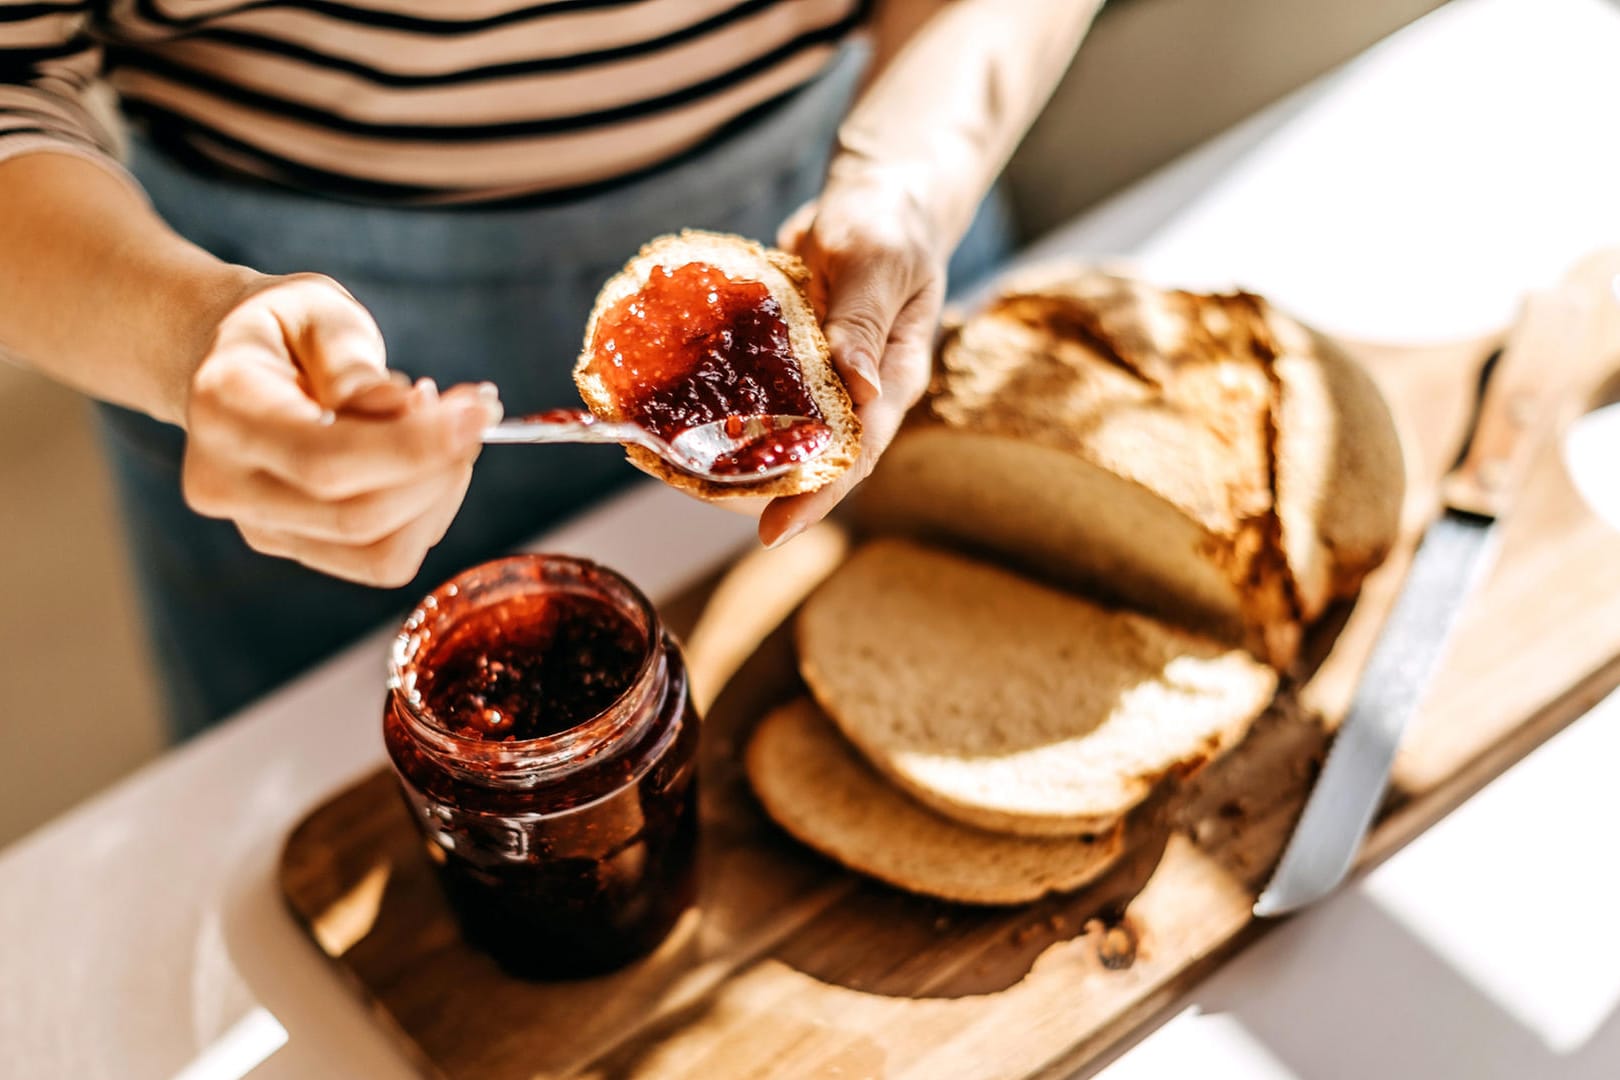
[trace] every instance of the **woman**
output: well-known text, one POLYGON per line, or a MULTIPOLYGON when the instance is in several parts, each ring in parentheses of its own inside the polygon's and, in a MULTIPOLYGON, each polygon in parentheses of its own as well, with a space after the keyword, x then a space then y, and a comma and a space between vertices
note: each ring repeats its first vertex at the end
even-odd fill
POLYGON ((492 452, 474 469, 480 430, 508 405, 517 413, 575 400, 568 372, 595 289, 648 237, 689 225, 770 237, 799 252, 827 289, 827 339, 866 424, 863 464, 843 484, 767 506, 759 537, 778 544, 824 515, 873 464, 924 387, 951 252, 961 273, 983 269, 998 251, 997 220, 974 212, 1080 42, 1097 0, 965 0, 868 5, 860 0, 490 0, 454 4, 420 0, 145 0, 134 4, 0 1, 0 351, 98 398, 177 728, 195 731, 391 615, 446 575, 518 542, 630 476, 617 453, 589 447, 492 452), (95 99, 104 75, 132 124, 127 172, 116 163, 95 99), (880 70, 849 108, 866 53, 859 30, 870 20, 880 70))

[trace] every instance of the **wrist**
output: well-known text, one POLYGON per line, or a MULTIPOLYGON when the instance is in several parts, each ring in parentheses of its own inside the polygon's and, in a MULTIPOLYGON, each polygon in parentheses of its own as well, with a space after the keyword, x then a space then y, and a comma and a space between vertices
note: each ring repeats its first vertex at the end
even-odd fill
POLYGON ((153 399, 145 410, 158 419, 184 427, 195 374, 214 346, 222 321, 246 299, 276 281, 276 277, 210 258, 172 277, 166 296, 159 299, 159 310, 172 332, 162 344, 162 354, 152 358, 157 377, 153 399))
POLYGON ((829 167, 827 186, 828 191, 848 190, 875 211, 899 217, 926 248, 930 258, 943 266, 966 230, 982 195, 971 182, 964 183, 965 167, 948 163, 939 158, 885 155, 877 155, 857 144, 846 145, 841 133, 839 147, 829 167))

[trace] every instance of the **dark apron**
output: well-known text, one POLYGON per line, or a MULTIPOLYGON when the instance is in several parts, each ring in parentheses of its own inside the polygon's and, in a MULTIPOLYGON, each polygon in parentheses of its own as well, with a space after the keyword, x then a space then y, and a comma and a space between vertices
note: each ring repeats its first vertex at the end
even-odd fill
MULTIPOLYGON (((498 384, 510 415, 578 401, 569 374, 596 291, 648 238, 684 227, 717 229, 770 241, 784 216, 818 192, 835 128, 848 107, 865 61, 865 46, 851 42, 814 82, 711 147, 643 179, 570 202, 533 208, 406 209, 342 203, 256 184, 197 174, 137 137, 129 163, 167 223, 218 257, 268 273, 323 272, 342 282, 373 313, 386 339, 390 367, 440 383, 490 380, 498 384)), ((402 615, 425 591, 462 568, 509 550, 639 476, 612 447, 557 447, 485 451, 457 520, 413 583, 400 590, 376 590, 339 581, 248 549, 232 523, 201 518, 184 506, 179 481, 183 432, 126 410, 104 406, 100 413, 129 531, 140 590, 177 735, 190 734, 243 705, 367 631, 402 615)), ((986 270, 1006 251, 1005 217, 992 199, 952 263, 953 282, 966 283, 986 270)))

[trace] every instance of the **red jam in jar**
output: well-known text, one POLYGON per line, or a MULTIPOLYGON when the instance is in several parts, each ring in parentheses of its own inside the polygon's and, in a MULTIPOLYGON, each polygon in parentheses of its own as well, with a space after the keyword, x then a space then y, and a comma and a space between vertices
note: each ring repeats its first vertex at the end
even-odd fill
POLYGON ((607 972, 655 949, 693 902, 696 846, 696 751, 700 724, 690 701, 683 659, 646 598, 621 576, 586 560, 537 554, 497 560, 464 572, 428 596, 406 622, 393 648, 384 738, 403 793, 466 938, 512 974, 528 978, 568 978, 607 972))
POLYGON ((735 416, 790 415, 821 419, 822 413, 810 395, 792 350, 789 330, 779 304, 763 282, 732 279, 714 266, 696 262, 674 268, 654 267, 642 289, 614 303, 599 319, 593 336, 588 370, 599 377, 626 418, 668 439, 694 427, 735 416))

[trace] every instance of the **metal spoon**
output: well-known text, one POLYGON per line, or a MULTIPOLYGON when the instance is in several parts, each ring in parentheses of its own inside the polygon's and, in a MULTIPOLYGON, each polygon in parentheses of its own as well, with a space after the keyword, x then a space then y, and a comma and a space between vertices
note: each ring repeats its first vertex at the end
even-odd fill
POLYGON ((583 410, 557 409, 488 427, 483 433, 484 444, 611 443, 639 445, 680 471, 715 484, 753 484, 778 477, 822 453, 831 442, 831 430, 820 420, 792 415, 766 415, 726 418, 685 430, 667 441, 637 423, 604 421, 583 410), (770 439, 774 435, 784 435, 781 441, 770 439))

